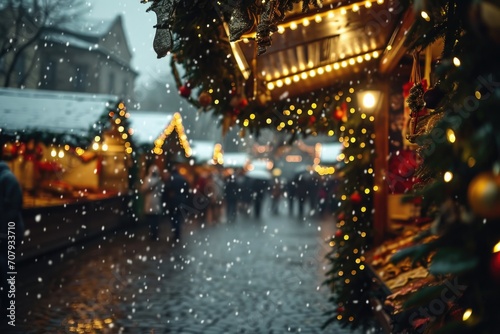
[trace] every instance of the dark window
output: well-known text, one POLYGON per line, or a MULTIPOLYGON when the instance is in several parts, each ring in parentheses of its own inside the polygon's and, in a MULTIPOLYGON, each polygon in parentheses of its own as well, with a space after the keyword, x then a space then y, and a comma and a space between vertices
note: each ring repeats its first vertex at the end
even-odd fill
POLYGON ((15 65, 14 74, 16 81, 17 86, 20 86, 24 84, 24 81, 26 73, 26 69, 25 64, 26 58, 23 52, 18 57, 15 65))
POLYGON ((76 68, 76 70, 74 78, 74 86, 75 90, 80 91, 85 91, 86 87, 88 72, 88 66, 86 65, 81 65, 76 68))
POLYGON ((56 86, 57 82, 56 78, 57 68, 57 62, 53 60, 48 60, 42 70, 42 74, 41 87, 47 89, 51 89, 53 90, 57 88, 56 86))

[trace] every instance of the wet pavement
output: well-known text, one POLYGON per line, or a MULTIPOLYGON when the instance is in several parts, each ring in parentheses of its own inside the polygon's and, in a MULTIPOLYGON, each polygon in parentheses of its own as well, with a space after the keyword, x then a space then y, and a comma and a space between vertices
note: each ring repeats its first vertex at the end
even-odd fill
POLYGON ((117 232, 21 266, 18 277, 16 333, 274 333, 352 333, 333 324, 323 331, 320 326, 328 319, 323 314, 333 306, 328 301, 331 292, 322 284, 327 267, 324 257, 327 250, 325 240, 334 230, 333 220, 310 219, 302 221, 284 214, 272 216, 264 209, 264 216, 258 220, 247 217, 239 217, 236 222, 204 224, 194 223, 184 225, 182 244, 173 247, 166 241, 169 234, 169 225, 160 225, 162 240, 154 242, 149 240, 145 226, 141 224, 135 229, 117 232))

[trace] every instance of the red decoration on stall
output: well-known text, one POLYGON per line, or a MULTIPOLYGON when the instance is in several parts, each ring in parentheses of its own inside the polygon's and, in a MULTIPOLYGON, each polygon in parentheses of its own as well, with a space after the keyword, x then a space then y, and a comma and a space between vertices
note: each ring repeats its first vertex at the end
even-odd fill
POLYGON ((53 161, 37 161, 36 164, 37 169, 42 172, 54 173, 57 172, 62 171, 63 168, 61 164, 53 161))
POLYGON ((6 143, 2 148, 2 155, 5 160, 11 160, 17 157, 18 155, 19 149, 17 145, 13 143, 6 143))
POLYGON ((335 232, 335 237, 341 238, 343 235, 343 231, 339 229, 335 232))
POLYGON ((389 191, 394 194, 402 194, 407 192, 413 188, 413 187, 419 180, 416 173, 419 166, 419 163, 417 159, 417 153, 413 150, 406 149, 398 151, 398 154, 393 154, 389 159, 389 166, 387 178, 389 185, 389 191))
POLYGON ((491 275, 495 282, 498 282, 496 283, 500 284, 500 252, 495 252, 497 253, 494 253, 490 260, 490 271, 491 275))
POLYGON ((312 125, 315 123, 316 123, 316 118, 313 114, 309 119, 309 124, 312 125))
POLYGON ((410 90, 413 86, 414 85, 413 82, 408 82, 403 85, 403 96, 405 99, 409 96, 410 92, 410 90))

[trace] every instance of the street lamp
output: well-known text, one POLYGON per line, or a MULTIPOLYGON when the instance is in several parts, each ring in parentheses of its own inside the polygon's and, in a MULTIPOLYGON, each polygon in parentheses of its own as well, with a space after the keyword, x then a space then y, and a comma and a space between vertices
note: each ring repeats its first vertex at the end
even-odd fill
POLYGON ((360 105, 362 111, 368 114, 370 114, 374 113, 377 108, 378 107, 380 102, 381 92, 377 90, 371 89, 366 89, 364 90, 360 90, 357 94, 358 101, 360 105))

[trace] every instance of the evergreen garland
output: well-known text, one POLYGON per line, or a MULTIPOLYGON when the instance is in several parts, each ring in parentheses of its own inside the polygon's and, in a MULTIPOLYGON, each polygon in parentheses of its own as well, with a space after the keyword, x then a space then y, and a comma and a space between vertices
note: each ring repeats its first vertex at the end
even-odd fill
MULTIPOLYGON (((433 227, 424 234, 432 234, 438 237, 435 241, 425 244, 419 244, 395 255, 393 260, 397 262, 410 255, 414 262, 426 263, 426 256, 433 255, 427 269, 439 280, 437 284, 418 290, 406 303, 403 311, 408 317, 405 321, 410 332, 419 320, 418 332, 441 333, 494 333, 498 331, 500 308, 498 301, 500 296, 500 248, 500 212, 496 209, 500 203, 496 194, 500 193, 498 170, 500 159, 500 120, 498 110, 500 106, 500 88, 498 82, 500 75, 500 45, 494 37, 498 32, 484 16, 485 11, 499 18, 500 8, 495 2, 484 1, 426 1, 424 6, 416 7, 429 14, 431 24, 423 18, 418 18, 408 38, 408 44, 415 50, 423 50, 431 39, 415 38, 417 30, 420 36, 441 36, 445 38, 442 57, 435 71, 440 81, 440 87, 446 94, 434 113, 440 114, 436 122, 428 124, 426 132, 416 139, 420 154, 424 161, 418 173, 425 182, 416 190, 416 195, 423 197, 423 212, 434 219, 433 227), (443 293, 448 291, 450 282, 455 282, 459 290, 450 302, 445 303, 442 312, 426 315, 418 311, 429 307, 442 299, 443 293)), ((412 5, 422 5, 416 1, 412 5)))
POLYGON ((327 273, 325 282, 330 288, 332 292, 330 299, 334 306, 329 313, 330 318, 322 327, 326 328, 332 322, 339 322, 343 327, 358 328, 372 328, 373 313, 369 298, 371 294, 369 287, 371 283, 366 276, 366 262, 365 253, 370 245, 372 236, 373 202, 374 181, 373 158, 374 149, 373 118, 368 117, 358 110, 350 115, 346 123, 341 126, 342 132, 339 136, 344 144, 344 167, 337 171, 339 180, 337 197, 341 203, 336 213, 337 232, 329 241, 331 251, 327 256, 331 270, 327 273))

